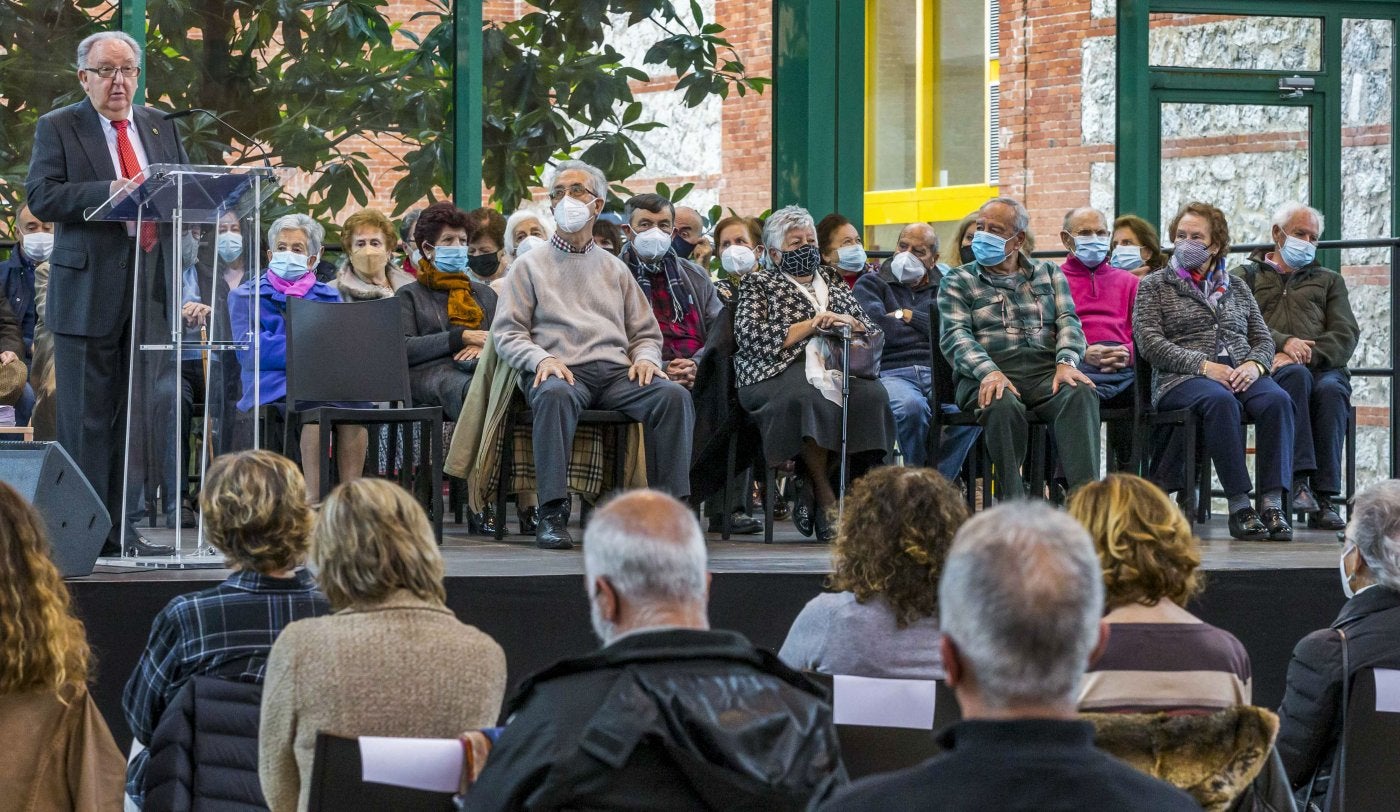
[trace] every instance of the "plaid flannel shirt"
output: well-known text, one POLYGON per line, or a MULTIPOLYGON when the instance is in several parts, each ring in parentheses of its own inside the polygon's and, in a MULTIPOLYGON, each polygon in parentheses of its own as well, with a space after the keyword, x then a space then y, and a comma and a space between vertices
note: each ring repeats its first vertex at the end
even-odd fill
POLYGON ((943 276, 938 298, 940 318, 940 347, 957 376, 978 380, 1000 369, 997 359, 1018 348, 1039 349, 1053 354, 1057 362, 1078 365, 1087 347, 1066 278, 1052 261, 1033 261, 1021 256, 1019 273, 1001 276, 988 273, 974 262, 954 269, 943 276))
POLYGON ((297 571, 294 579, 273 579, 251 571, 238 571, 216 587, 174 598, 154 619, 147 646, 125 687, 122 706, 134 737, 147 745, 160 716, 184 684, 195 675, 207 675, 262 683, 269 651, 283 627, 296 620, 330 614, 330 605, 306 570, 297 571))

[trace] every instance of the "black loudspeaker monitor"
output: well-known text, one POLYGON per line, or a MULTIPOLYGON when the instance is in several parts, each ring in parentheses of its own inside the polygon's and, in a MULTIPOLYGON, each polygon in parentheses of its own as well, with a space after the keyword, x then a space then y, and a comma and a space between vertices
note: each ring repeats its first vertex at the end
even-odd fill
POLYGON ((65 578, 90 575, 112 525, 108 512, 84 475, 58 442, 0 442, 0 480, 14 488, 37 508, 45 520, 55 563, 65 578))

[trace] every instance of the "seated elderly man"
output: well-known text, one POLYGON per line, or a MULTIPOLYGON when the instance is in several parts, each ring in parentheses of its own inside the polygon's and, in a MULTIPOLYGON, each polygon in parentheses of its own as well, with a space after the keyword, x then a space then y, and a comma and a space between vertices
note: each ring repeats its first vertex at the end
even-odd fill
POLYGON ((710 630, 707 615, 708 584, 705 543, 697 521, 683 503, 655 491, 635 491, 618 497, 594 513, 585 533, 584 564, 593 625, 604 647, 592 654, 563 661, 526 680, 504 711, 510 720, 466 800, 468 810, 577 809, 803 809, 844 779, 830 708, 811 682, 735 632, 710 630))
POLYGON ((1275 250, 1255 252, 1240 270, 1253 293, 1276 346, 1271 375, 1293 402, 1295 410, 1293 456, 1292 509, 1309 514, 1308 527, 1335 530, 1345 528, 1335 503, 1341 491, 1341 459, 1350 408, 1351 386, 1347 367, 1359 341, 1359 325, 1350 305, 1346 282, 1341 274, 1316 262, 1316 246, 1323 228, 1323 216, 1315 209, 1296 202, 1282 205, 1273 218, 1272 235, 1275 250))
POLYGON ((649 439, 648 457, 657 456, 657 486, 680 498, 688 498, 694 410, 688 392, 662 372, 662 336, 650 303, 622 260, 595 246, 590 227, 601 211, 607 195, 607 180, 601 171, 579 160, 560 162, 548 185, 558 231, 546 245, 517 258, 505 280, 492 329, 497 353, 507 364, 527 374, 521 379, 533 412, 533 447, 540 512, 535 543, 544 549, 570 549, 567 467, 580 412, 588 408, 620 411, 644 425, 649 439))
MULTIPOLYGON (((943 274, 939 264, 939 239, 933 228, 925 222, 909 223, 899 234, 896 255, 881 264, 879 272, 862 274, 854 286, 855 299, 885 334, 879 377, 887 392, 896 423, 898 443, 906 465, 918 467, 928 465, 928 433, 931 414, 929 399, 932 390, 930 306, 935 302, 943 274)), ((944 429, 934 463, 941 474, 949 480, 956 478, 981 429, 971 426, 957 426, 944 429)), ((949 411, 957 410, 949 403, 949 411)))
POLYGON ((954 369, 959 407, 975 411, 986 433, 986 446, 997 473, 998 499, 1015 499, 1026 495, 1021 470, 1028 448, 1028 409, 1042 419, 1055 434, 1069 488, 1099 478, 1099 404, 1094 384, 1078 367, 1085 354, 1085 338, 1067 282, 1051 262, 1035 262, 1022 253, 1030 217, 1020 202, 1005 197, 989 200, 978 212, 972 244, 975 261, 951 270, 943 279, 939 303, 942 350, 954 369))
POLYGON ((619 254, 649 301, 662 335, 662 356, 667 377, 689 389, 693 387, 699 357, 703 354, 707 339, 714 334, 723 305, 707 272, 681 256, 678 250, 679 245, 694 247, 680 238, 676 219, 679 212, 665 197, 647 193, 634 196, 625 203, 624 215, 632 237, 619 254))
POLYGON ((1189 795, 1095 749, 1093 723, 1077 719, 1076 694, 1087 667, 1107 643, 1107 629, 1101 618, 1105 591, 1099 561, 1087 532, 1067 515, 1042 505, 1022 503, 994 507, 964 524, 955 537, 940 579, 938 615, 943 633, 940 649, 948 680, 958 699, 964 720, 940 735, 943 753, 919 766, 862 780, 820 807, 824 810, 1007 810, 1011 809, 1156 810, 1200 810, 1189 795))

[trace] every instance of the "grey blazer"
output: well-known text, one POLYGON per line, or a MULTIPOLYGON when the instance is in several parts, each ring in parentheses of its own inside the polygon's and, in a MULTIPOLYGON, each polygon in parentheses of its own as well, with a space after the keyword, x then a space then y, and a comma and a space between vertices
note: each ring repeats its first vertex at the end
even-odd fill
POLYGON ((1213 308, 1196 286, 1178 276, 1169 266, 1149 274, 1140 283, 1133 314, 1135 348, 1153 367, 1152 402, 1155 406, 1164 394, 1185 380, 1196 377, 1203 361, 1215 361, 1217 331, 1228 355, 1235 366, 1250 360, 1259 362, 1266 372, 1270 369, 1275 351, 1271 333, 1248 286, 1234 277, 1218 308, 1213 308))
MULTIPOLYGON (((51 295, 47 297, 46 325, 55 333, 89 337, 107 336, 117 330, 130 313, 130 268, 134 248, 123 223, 86 221, 83 212, 108 200, 111 181, 118 179, 101 127, 99 114, 87 99, 80 102, 45 114, 37 122, 26 188, 27 205, 38 219, 56 223, 50 275, 51 295)), ((134 106, 132 117, 149 164, 189 162, 173 123, 151 108, 134 106)), ((169 238, 169 226, 162 226, 162 238, 169 238)))

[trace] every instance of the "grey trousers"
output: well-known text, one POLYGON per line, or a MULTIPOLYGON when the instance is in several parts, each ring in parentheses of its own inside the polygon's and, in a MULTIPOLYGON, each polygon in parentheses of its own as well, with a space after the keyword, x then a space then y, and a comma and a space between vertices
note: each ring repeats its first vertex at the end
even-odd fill
POLYGON ((645 425, 651 445, 645 450, 649 459, 656 459, 657 480, 649 484, 682 499, 690 495, 689 470, 694 419, 694 411, 689 391, 669 380, 654 379, 645 388, 627 378, 628 367, 603 361, 568 366, 576 381, 572 386, 562 379, 551 377, 538 386, 533 386, 533 374, 522 378, 533 414, 533 446, 537 493, 541 504, 567 496, 567 475, 569 456, 580 413, 586 409, 616 410, 645 425))

